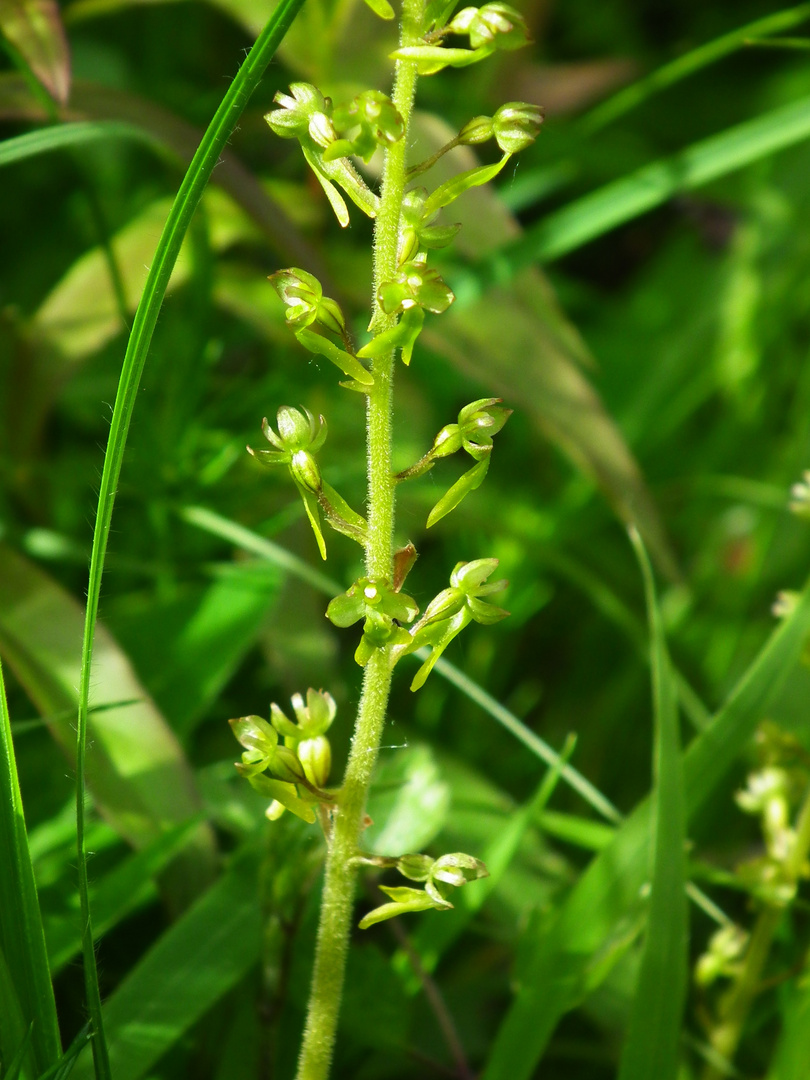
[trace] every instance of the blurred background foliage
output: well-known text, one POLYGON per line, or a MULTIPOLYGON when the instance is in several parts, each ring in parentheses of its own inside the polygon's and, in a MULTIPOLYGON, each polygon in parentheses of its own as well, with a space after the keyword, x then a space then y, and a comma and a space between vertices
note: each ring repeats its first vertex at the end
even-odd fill
MULTIPOLYGON (((497 555, 509 584, 510 619, 494 628, 472 627, 447 657, 556 750, 577 733, 572 764, 624 815, 649 791, 652 730, 643 587, 623 523, 637 520, 660 575, 663 620, 685 700, 684 740, 721 704, 771 632, 776 591, 799 588, 808 570, 808 526, 787 513, 788 490, 810 463, 810 142, 801 140, 668 194, 653 209, 610 220, 615 198, 589 237, 533 262, 522 245, 585 195, 768 113, 810 104, 810 54, 787 28, 788 43, 754 41, 660 90, 644 83, 635 103, 611 95, 679 57, 774 11, 763 2, 529 0, 522 7, 534 40, 527 50, 420 81, 419 139, 431 147, 475 115, 517 98, 546 106, 544 133, 489 189, 468 193, 453 217, 466 225, 442 266, 459 299, 447 317, 430 320, 411 368, 398 371, 396 467, 406 468, 469 400, 498 393, 515 412, 495 451, 487 483, 430 534, 422 526, 452 463, 401 489, 398 534, 421 552, 407 589, 424 606, 458 560, 497 555)), ((327 688, 339 702, 334 777, 341 775, 359 683, 352 636, 326 623, 323 575, 345 587, 360 571, 356 547, 335 535, 324 568, 287 477, 264 471, 243 451, 281 404, 303 405, 329 419, 323 473, 358 508, 364 503, 363 403, 294 344, 266 275, 293 264, 315 272, 363 330, 370 292, 370 228, 357 212, 342 233, 291 143, 273 138, 262 119, 276 91, 303 77, 338 99, 388 82, 391 31, 358 3, 309 0, 244 116, 192 226, 155 334, 131 427, 104 581, 91 714, 92 879, 117 1078, 291 1076, 311 963, 321 849, 317 834, 289 815, 268 826, 260 800, 236 780, 228 718, 265 710, 309 686, 327 688), (163 1038, 133 1051, 144 1000, 164 1018, 163 1038), (267 540, 304 561, 290 571, 267 540)), ((131 128, 54 152, 5 161, 0 176, 0 635, 21 781, 65 1041, 82 1027, 70 771, 84 599, 96 490, 128 325, 181 172, 245 51, 272 8, 265 2, 162 3, 74 0, 14 38, 16 3, 1 0, 0 15, 11 48, 0 77, 0 127, 8 140, 46 121, 123 121, 131 128), (53 92, 42 94, 21 55, 53 92)), ((336 1077, 471 1076, 483 1064, 520 973, 524 948, 613 828, 562 781, 547 810, 526 816, 494 889, 432 947, 427 915, 360 934, 351 959, 336 1077), (425 994, 406 959, 419 945, 425 994)), ((546 766, 456 685, 435 675, 413 696, 406 676, 398 677, 372 806, 369 845, 378 852, 466 850, 483 858, 540 784, 546 766)), ((638 957, 632 933, 597 987, 557 1029, 541 1069, 547 1080, 612 1077, 628 1019, 638 957)), ((745 926, 752 921, 749 897, 727 875, 762 839, 732 800, 753 755, 716 789, 692 826, 693 855, 716 903, 745 926)), ((766 1075, 786 993, 777 986, 761 997, 739 1062, 744 1076, 766 1075)), ((810 751, 810 674, 797 667, 767 715, 810 751)), ((800 967, 808 934, 800 907, 776 944, 770 976, 800 967)), ((707 1001, 695 990, 686 1009, 684 1077, 698 1075, 707 1001)), ((712 923, 694 913, 691 958, 704 951, 712 923)), ((469 150, 445 159, 455 172, 469 150)))

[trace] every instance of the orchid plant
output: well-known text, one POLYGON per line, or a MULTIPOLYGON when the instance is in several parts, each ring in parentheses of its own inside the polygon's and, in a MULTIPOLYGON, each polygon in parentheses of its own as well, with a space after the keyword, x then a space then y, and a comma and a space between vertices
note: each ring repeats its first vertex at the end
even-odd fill
MULTIPOLYGON (((249 449, 261 464, 286 467, 301 497, 322 559, 327 557, 324 523, 359 544, 365 553, 365 573, 329 604, 325 615, 340 629, 363 624, 354 659, 365 671, 346 773, 339 788, 329 787, 331 756, 327 732, 335 717, 335 704, 328 692, 311 690, 293 698, 294 723, 274 703, 269 722, 255 715, 230 721, 244 752, 238 768, 255 789, 270 800, 267 814, 272 820, 287 810, 311 823, 320 820, 328 849, 312 987, 297 1080, 323 1080, 329 1073, 337 1025, 358 871, 364 867, 395 870, 412 885, 381 886, 389 900, 362 918, 361 929, 408 912, 450 909, 452 890, 487 874, 484 864, 472 855, 405 853, 395 858, 372 857, 361 850, 366 801, 384 726, 393 671, 402 658, 423 648, 429 650, 410 687, 418 691, 447 646, 473 621, 489 626, 509 614, 488 599, 508 584, 495 578, 497 559, 481 558, 455 565, 448 584, 419 615, 418 604, 402 590, 417 553, 412 544, 398 547, 395 541, 395 496, 399 484, 416 480, 449 456, 463 451, 474 463, 438 500, 425 522, 430 529, 481 485, 489 467, 494 440, 512 412, 493 396, 473 401, 437 434, 430 449, 413 465, 395 474, 392 467, 392 424, 396 360, 411 364, 427 315, 442 315, 454 301, 454 294, 430 262, 431 253, 450 244, 461 226, 442 219, 442 213, 470 188, 492 181, 514 154, 534 142, 544 117, 538 105, 508 102, 490 116, 475 116, 430 159, 410 164, 406 159, 418 76, 479 62, 499 50, 517 49, 527 41, 526 22, 510 5, 495 2, 454 12, 455 0, 403 0, 392 96, 370 88, 347 102, 333 103, 310 83, 295 83, 275 97, 277 107, 265 117, 274 134, 299 141, 305 159, 343 228, 351 222, 347 199, 375 222, 372 258, 374 285, 367 341, 358 347, 343 311, 308 271, 296 267, 279 270, 269 278, 285 308, 287 323, 301 346, 337 367, 343 388, 366 397, 367 514, 360 514, 324 479, 318 457, 327 437, 327 421, 303 407, 280 406, 274 429, 265 418, 261 429, 271 448, 249 449), (459 145, 479 145, 493 138, 502 154, 498 161, 462 172, 431 190, 417 183, 444 153, 459 145), (368 185, 360 167, 380 150, 384 158, 379 193, 368 185), (468 39, 468 47, 449 47, 449 36, 468 39)), ((394 18, 387 0, 366 0, 378 17, 394 18)))

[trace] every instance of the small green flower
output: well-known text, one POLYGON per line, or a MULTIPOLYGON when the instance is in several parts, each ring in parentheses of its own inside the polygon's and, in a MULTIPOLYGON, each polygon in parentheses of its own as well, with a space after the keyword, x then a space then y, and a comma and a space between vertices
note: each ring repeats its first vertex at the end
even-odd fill
POLYGON ((404 649, 395 651, 396 660, 401 655, 414 652, 424 646, 431 646, 431 653, 412 681, 411 690, 415 691, 423 685, 436 662, 453 639, 473 621, 490 626, 508 616, 509 612, 488 602, 482 598, 504 589, 508 583, 504 580, 487 581, 498 565, 498 559, 486 558, 467 563, 458 563, 451 574, 449 588, 443 590, 431 601, 420 620, 411 630, 409 645, 404 649))
POLYGON ((335 109, 332 118, 334 127, 343 137, 328 147, 324 155, 324 160, 329 161, 352 154, 368 162, 378 147, 387 148, 402 138, 404 127, 402 118, 389 97, 381 92, 369 89, 358 95, 350 102, 335 109), (351 139, 345 137, 348 133, 359 127, 358 133, 351 139))
POLYGON ((314 85, 307 83, 297 82, 291 84, 289 94, 278 91, 272 100, 281 107, 265 115, 265 120, 274 132, 281 137, 301 139, 310 133, 310 126, 316 117, 323 116, 329 120, 330 103, 314 85))
POLYGON ((411 622, 418 613, 418 606, 412 598, 394 590, 385 578, 375 579, 361 578, 352 585, 347 592, 334 598, 328 606, 326 616, 338 627, 349 627, 361 619, 365 619, 362 639, 355 653, 355 661, 363 667, 375 650, 391 644, 406 645, 411 640, 407 630, 399 624, 411 622))
POLYGON ((282 107, 267 114, 265 119, 273 131, 282 137, 299 139, 305 158, 320 184, 342 227, 348 226, 350 220, 346 203, 335 185, 339 185, 363 212, 374 218, 380 200, 368 187, 350 163, 342 158, 330 161, 325 153, 339 141, 333 122, 331 101, 323 96, 317 88, 307 83, 292 83, 289 94, 278 92, 273 100, 282 107))
POLYGON ((469 7, 462 9, 450 22, 447 27, 450 32, 469 35, 470 44, 473 49, 493 47, 498 49, 513 50, 521 47, 528 42, 528 30, 522 15, 514 8, 504 3, 494 2, 485 4, 481 8, 469 7))
POLYGON ((379 287, 377 299, 382 309, 388 314, 404 311, 417 306, 437 314, 444 312, 452 303, 455 298, 453 293, 435 270, 425 268, 426 257, 420 253, 415 259, 400 266, 393 279, 383 282, 379 287))
POLYGON ((320 492, 322 484, 321 474, 313 454, 321 448, 326 439, 327 427, 325 419, 322 415, 317 418, 306 408, 299 410, 289 406, 282 406, 277 413, 278 435, 273 431, 265 417, 262 423, 262 430, 265 437, 277 449, 271 450, 248 448, 249 452, 258 460, 267 465, 286 464, 297 485, 312 493, 320 492))
POLYGON ((411 190, 405 194, 402 206, 403 227, 401 231, 398 260, 400 266, 415 261, 420 252, 426 249, 437 249, 445 247, 454 239, 461 227, 459 223, 447 225, 431 225, 430 221, 436 216, 437 211, 427 216, 424 209, 429 195, 426 189, 420 187, 411 190))
POLYGON ((422 890, 401 886, 396 887, 380 886, 381 890, 389 896, 392 902, 382 905, 366 915, 358 925, 363 929, 402 914, 432 909, 449 910, 454 907, 448 898, 451 888, 458 888, 471 881, 488 876, 488 870, 483 862, 463 853, 453 853, 434 859, 424 854, 411 854, 400 857, 396 862, 397 870, 410 880, 426 882, 422 890))
POLYGON ((512 413, 511 409, 500 407, 501 398, 488 398, 477 400, 464 407, 458 415, 457 423, 445 426, 436 436, 432 451, 433 457, 440 458, 448 456, 462 448, 477 461, 486 456, 491 449, 493 437, 501 430, 512 413))
POLYGON ((503 105, 497 110, 492 119, 492 130, 499 148, 506 153, 516 153, 530 146, 536 139, 544 118, 544 112, 540 106, 519 102, 510 102, 503 105))
POLYGON ((267 771, 275 778, 288 783, 296 783, 305 778, 304 770, 295 752, 286 747, 278 745, 278 735, 274 728, 259 716, 252 715, 228 721, 237 740, 245 749, 241 761, 236 767, 241 774, 249 778, 257 774, 267 771))
POLYGON ((329 331, 345 338, 347 334, 345 319, 341 309, 337 302, 328 297, 324 297, 321 284, 314 276, 299 268, 288 268, 276 272, 268 278, 286 307, 285 316, 287 323, 296 330, 318 323, 329 331))

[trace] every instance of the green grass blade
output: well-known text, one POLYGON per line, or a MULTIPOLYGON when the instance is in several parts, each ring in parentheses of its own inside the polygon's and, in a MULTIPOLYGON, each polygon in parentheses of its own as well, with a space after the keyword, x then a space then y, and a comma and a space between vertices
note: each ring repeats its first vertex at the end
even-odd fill
MULTIPOLYGON (((104 1005, 104 1022, 109 1041, 110 1060, 116 1080, 138 1080, 258 962, 261 949, 261 913, 256 901, 258 886, 258 862, 252 852, 238 858, 225 875, 157 941, 104 1005)), ((88 1054, 78 1059, 73 1080, 91 1080, 94 1070, 88 1054)))
POLYGON ((806 970, 793 988, 786 1006, 782 1012, 782 1031, 776 1046, 766 1080, 806 1080, 810 1058, 810 986, 807 985, 806 970))
MULTIPOLYGON (((482 708, 542 761, 553 768, 561 767, 561 778, 582 796, 597 812, 614 824, 622 820, 619 812, 608 799, 574 768, 563 761, 557 752, 468 676, 443 658, 437 662, 434 670, 482 708)), ((342 586, 311 567, 306 562, 280 546, 235 523, 203 507, 186 507, 180 512, 183 519, 202 529, 229 541, 242 549, 269 559, 330 597, 342 591, 342 586)), ((420 650, 413 656, 421 662, 428 656, 428 650, 420 650)))
POLYGON ((617 227, 664 203, 677 193, 693 189, 742 168, 810 137, 810 97, 806 97, 696 143, 670 158, 650 164, 630 175, 613 182, 563 207, 529 229, 521 239, 503 248, 480 264, 484 280, 503 281, 532 262, 550 263, 617 227))
POLYGON ((661 91, 745 46, 750 39, 766 37, 780 33, 810 19, 810 4, 805 3, 756 20, 691 50, 623 89, 596 107, 582 119, 582 127, 584 135, 590 135, 606 126, 661 91))
POLYGON ((656 596, 651 565, 637 531, 630 531, 643 574, 651 635, 651 659, 654 707, 654 786, 651 802, 652 875, 645 943, 631 1013, 628 1035, 622 1051, 618 1080, 675 1080, 679 1064, 678 1051, 687 980, 687 919, 685 835, 682 770, 678 724, 677 691, 665 641, 662 620, 656 596))
MULTIPOLYGON (((37 1072, 44 1071, 61 1056, 61 1045, 42 922, 27 836, 8 711, 2 667, 0 662, 0 913, 0 947, 26 1023, 33 1024, 32 1052, 37 1072)), ((18 1048, 0 1044, 0 1057, 8 1062, 18 1048)))
MULTIPOLYGON (((460 891, 454 901, 454 910, 445 913, 442 919, 426 919, 421 921, 411 940, 424 970, 432 974, 441 958, 461 935, 470 922, 499 884, 514 858, 527 831, 547 806, 562 775, 563 771, 575 748, 576 740, 570 736, 557 762, 549 767, 533 796, 511 815, 500 832, 484 851, 481 857, 489 872, 489 877, 477 883, 474 889, 460 891)), ((422 986, 417 978, 409 980, 409 991, 415 992, 422 986)), ((394 959, 401 966, 408 962, 403 952, 394 959)))
MULTIPOLYGON (((634 811, 617 833, 613 842, 594 860, 571 893, 552 924, 532 946, 534 953, 527 965, 527 975, 498 1032, 482 1080, 529 1080, 560 1018, 576 1004, 587 985, 589 960, 603 948, 617 925, 634 908, 647 871, 649 855, 649 804, 645 802, 634 811)), ((686 821, 722 781, 735 758, 741 752, 798 659, 810 628, 810 582, 806 583, 794 613, 776 629, 708 728, 691 743, 684 757, 686 821)))
POLYGON ((329 577, 280 545, 204 507, 188 506, 179 511, 181 518, 196 527, 229 542, 242 550, 259 556, 268 560, 330 598, 344 590, 344 586, 329 577))
POLYGON ((0 143, 0 167, 44 153, 66 148, 74 148, 96 141, 108 141, 115 138, 122 138, 139 141, 158 149, 165 155, 165 150, 159 140, 142 128, 130 123, 111 121, 80 121, 45 128, 7 139, 0 143))
MULTIPOLYGON (((91 895, 91 902, 94 914, 94 933, 97 940, 129 915, 157 897, 155 879, 191 839, 200 821, 193 818, 166 832, 146 848, 129 856, 118 866, 95 883, 91 895)), ((52 972, 56 975, 81 953, 81 935, 78 917, 61 916, 46 921, 45 931, 52 972)))
POLYGON ((186 231, 212 173, 249 100, 304 0, 280 0, 279 4, 241 66, 217 110, 184 177, 162 233, 133 324, 118 386, 100 486, 88 585, 77 732, 77 822, 79 877, 87 1006, 94 1030, 93 1049, 97 1080, 112 1080, 104 1035, 99 985, 93 942, 84 833, 85 754, 93 646, 103 572, 115 498, 130 423, 141 375, 165 292, 186 231))

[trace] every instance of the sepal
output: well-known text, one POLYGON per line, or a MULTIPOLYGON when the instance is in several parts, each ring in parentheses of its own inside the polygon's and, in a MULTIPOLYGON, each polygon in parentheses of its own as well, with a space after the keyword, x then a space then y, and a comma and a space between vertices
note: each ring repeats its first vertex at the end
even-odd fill
POLYGON ((391 20, 395 18, 395 12, 388 0, 364 0, 368 7, 379 17, 385 20, 391 20))
POLYGON ((399 348, 402 361, 408 366, 411 362, 414 346, 424 324, 424 311, 418 305, 404 310, 397 325, 377 335, 367 345, 360 349, 357 355, 361 358, 377 358, 384 357, 393 350, 399 348))
POLYGON ((260 794, 273 800, 265 813, 272 820, 277 820, 286 808, 298 817, 310 824, 315 823, 315 813, 312 803, 301 798, 297 793, 294 785, 271 779, 264 774, 249 777, 250 785, 260 794))
POLYGON ((506 152, 499 162, 490 165, 480 166, 457 175, 439 186, 429 197, 425 205, 425 216, 431 216, 440 209, 450 204, 462 194, 473 187, 482 185, 489 182, 497 176, 507 163, 511 155, 506 152))
POLYGON ((373 377, 363 366, 357 358, 339 347, 322 335, 307 329, 301 329, 296 332, 296 338, 308 351, 325 357, 341 371, 367 389, 373 385, 373 377))

